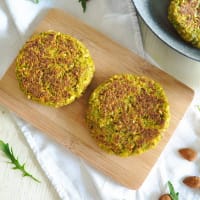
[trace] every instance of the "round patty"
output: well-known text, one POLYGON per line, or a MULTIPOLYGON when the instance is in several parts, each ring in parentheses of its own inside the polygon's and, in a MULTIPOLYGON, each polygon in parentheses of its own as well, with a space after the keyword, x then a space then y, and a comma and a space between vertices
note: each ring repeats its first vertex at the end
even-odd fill
POLYGON ((186 41, 190 43, 194 46, 198 48, 200 48, 200 0, 171 0, 168 11, 168 18, 169 20, 172 24, 181 37, 186 41))
POLYGON ((123 75, 115 75, 108 80, 97 87, 90 96, 87 117, 87 123, 91 134, 101 148, 107 151, 107 152, 122 156, 127 156, 141 153, 155 146, 159 142, 162 137, 162 132, 168 127, 169 121, 169 105, 165 94, 161 85, 149 78, 142 76, 138 76, 130 74, 125 74, 123 75))
POLYGON ((60 107, 68 104, 72 102, 81 95, 92 80, 95 68, 93 61, 88 50, 81 42, 67 34, 53 31, 48 31, 47 32, 43 32, 34 35, 28 40, 20 51, 16 61, 16 76, 21 90, 25 93, 28 98, 43 104, 55 107, 60 107))

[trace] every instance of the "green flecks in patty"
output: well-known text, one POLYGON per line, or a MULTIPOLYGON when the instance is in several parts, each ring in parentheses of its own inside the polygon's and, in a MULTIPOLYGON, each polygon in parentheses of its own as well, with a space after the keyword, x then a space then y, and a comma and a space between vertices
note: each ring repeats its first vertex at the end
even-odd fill
POLYGON ((87 48, 78 40, 66 34, 53 31, 47 31, 32 36, 25 44, 17 57, 16 64, 16 75, 21 89, 26 94, 28 98, 39 102, 43 104, 50 105, 56 107, 64 106, 72 102, 82 94, 91 81, 95 70, 93 61, 87 48))
POLYGON ((190 43, 194 46, 198 48, 200 48, 200 0, 171 0, 168 11, 168 16, 169 20, 172 24, 181 37, 186 41, 190 43))
POLYGON ((144 76, 137 76, 129 74, 123 75, 116 75, 96 88, 90 97, 89 102, 89 106, 87 114, 87 121, 91 134, 96 140, 100 147, 109 152, 122 156, 129 156, 129 155, 141 153, 154 146, 160 141, 163 131, 167 128, 169 120, 169 107, 167 99, 162 87, 156 82, 144 76))

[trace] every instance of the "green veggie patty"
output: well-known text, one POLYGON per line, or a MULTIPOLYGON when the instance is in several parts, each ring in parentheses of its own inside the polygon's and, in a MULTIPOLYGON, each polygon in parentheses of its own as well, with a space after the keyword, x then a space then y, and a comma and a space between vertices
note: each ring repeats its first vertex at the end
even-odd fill
POLYGON ((142 153, 155 146, 161 140, 163 131, 168 127, 170 115, 168 101, 163 89, 160 84, 144 76, 138 76, 130 74, 115 75, 108 80, 101 84, 94 90, 89 99, 89 104, 86 118, 89 129, 92 136, 100 147, 106 151, 121 156, 128 156, 142 153))
POLYGON ((194 46, 198 48, 200 48, 200 0, 171 0, 168 11, 168 18, 178 33, 182 38, 184 40, 190 43, 194 46))
POLYGON ((79 41, 69 35, 63 33, 52 31, 47 31, 34 35, 28 40, 20 51, 16 61, 16 76, 21 89, 29 99, 31 99, 43 104, 55 107, 60 107, 71 103, 82 94, 91 81, 95 70, 94 63, 87 48, 79 41))

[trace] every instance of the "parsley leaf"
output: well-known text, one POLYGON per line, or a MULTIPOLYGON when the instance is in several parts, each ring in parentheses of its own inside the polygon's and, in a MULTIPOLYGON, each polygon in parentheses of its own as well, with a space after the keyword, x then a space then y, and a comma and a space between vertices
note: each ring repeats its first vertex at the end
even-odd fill
POLYGON ((17 156, 15 156, 11 147, 10 148, 8 143, 4 143, 1 139, 0 142, 0 149, 10 161, 9 163, 13 164, 15 166, 11 169, 17 169, 21 171, 24 177, 25 176, 32 178, 34 181, 39 182, 41 182, 29 173, 26 171, 25 166, 25 162, 24 164, 20 164, 18 158, 15 157, 17 156))

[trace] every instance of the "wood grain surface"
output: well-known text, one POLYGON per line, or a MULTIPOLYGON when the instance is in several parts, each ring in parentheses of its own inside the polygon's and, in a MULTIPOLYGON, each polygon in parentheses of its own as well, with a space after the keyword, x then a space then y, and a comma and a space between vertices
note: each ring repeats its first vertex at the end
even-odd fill
POLYGON ((52 29, 50 30, 60 31, 71 35, 82 41, 90 51, 96 66, 96 70, 95 75, 91 84, 83 96, 70 105, 57 109, 41 105, 26 99, 24 95, 19 89, 17 81, 15 77, 15 60, 0 82, 0 102, 16 113, 25 120, 29 122, 55 140, 60 144, 71 150, 75 154, 86 160, 89 164, 110 177, 119 183, 129 188, 136 189, 142 184, 164 148, 184 114, 193 97, 193 91, 189 88, 166 73, 153 66, 129 50, 117 44, 92 28, 84 24, 80 21, 60 10, 54 9, 50 9, 37 26, 34 32, 39 32, 52 29), (97 85, 111 76, 119 73, 132 73, 140 75, 145 75, 159 82, 165 90, 169 100, 171 115, 170 125, 163 138, 157 147, 141 155, 123 158, 107 154, 101 150, 90 136, 85 121, 85 115, 87 108, 87 104, 88 98, 92 91, 97 85))

